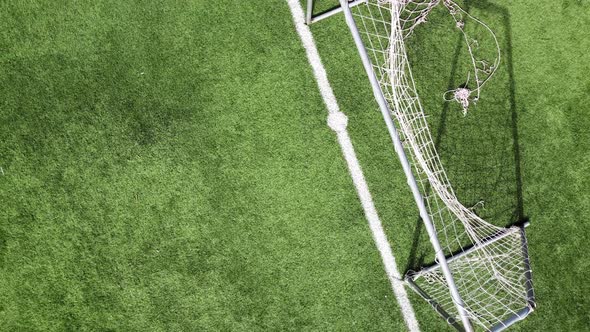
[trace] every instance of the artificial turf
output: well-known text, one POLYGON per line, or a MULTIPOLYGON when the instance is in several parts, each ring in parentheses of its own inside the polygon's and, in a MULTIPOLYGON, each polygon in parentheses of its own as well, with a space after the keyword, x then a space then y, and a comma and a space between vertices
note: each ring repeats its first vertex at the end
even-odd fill
MULTIPOLYGON (((4 1, 0 5, 0 331, 107 331, 404 330, 404 326, 333 133, 325 124, 326 112, 285 1, 57 1, 4 1)), ((461 79, 459 56, 462 50, 456 34, 445 34, 445 18, 440 14, 408 43, 417 81, 444 163, 460 199, 467 205, 485 201, 481 214, 499 226, 526 219, 538 310, 512 330, 517 331, 589 331, 590 259, 584 254, 589 232, 590 94, 590 39, 583 27, 590 23, 590 5, 583 1, 533 1, 481 0, 465 4, 498 34, 503 56, 501 68, 483 92, 477 107, 465 118, 456 105, 442 103, 441 94, 461 79)), ((340 105, 349 118, 349 130, 402 271, 429 262, 427 242, 400 168, 391 147, 351 39, 341 16, 311 26, 340 105)), ((439 331, 449 329, 428 305, 411 296, 423 331, 439 331)))

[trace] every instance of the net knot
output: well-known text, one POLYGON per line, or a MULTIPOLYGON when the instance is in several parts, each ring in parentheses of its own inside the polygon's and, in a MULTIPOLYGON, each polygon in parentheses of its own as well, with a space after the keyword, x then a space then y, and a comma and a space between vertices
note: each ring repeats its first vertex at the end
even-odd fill
POLYGON ((464 117, 467 113, 470 105, 472 101, 474 104, 478 99, 477 97, 469 99, 473 91, 465 87, 460 87, 456 89, 448 91, 443 94, 444 101, 455 101, 462 105, 462 110, 464 117))
POLYGON ((420 24, 428 22, 427 21, 427 17, 426 15, 422 15, 416 20, 416 24, 420 24))
POLYGON ((471 93, 470 89, 464 88, 456 88, 458 89, 454 90, 453 97, 454 95, 454 100, 460 103, 463 108, 463 114, 466 115, 467 113, 470 102, 469 98, 471 93))

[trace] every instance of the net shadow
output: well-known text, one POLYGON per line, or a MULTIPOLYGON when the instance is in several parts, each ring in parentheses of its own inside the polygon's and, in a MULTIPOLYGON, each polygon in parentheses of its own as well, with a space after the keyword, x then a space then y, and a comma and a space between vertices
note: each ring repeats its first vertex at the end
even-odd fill
MULTIPOLYGON (((460 106, 454 102, 444 102, 440 107, 440 95, 425 97, 425 106, 438 105, 430 108, 432 116, 430 120, 433 129, 434 143, 459 198, 467 206, 478 206, 475 210, 478 215, 498 226, 507 226, 525 223, 528 219, 524 211, 521 168, 521 156, 518 127, 518 108, 512 49, 512 34, 510 13, 505 7, 485 1, 464 1, 464 9, 492 24, 500 43, 502 54, 501 69, 484 90, 480 101, 464 119, 460 112, 460 106)), ((414 231, 412 244, 406 266, 406 271, 417 270, 424 265, 424 259, 432 253, 422 221, 418 218, 414 231)), ((450 90, 462 85, 465 79, 460 72, 466 46, 462 36, 458 33, 454 39, 450 68, 446 74, 442 71, 430 73, 434 75, 440 74, 449 79, 440 88, 450 90)), ((426 45, 429 41, 427 26, 421 34, 417 33, 415 44, 426 45)), ((419 92, 421 96, 433 87, 420 86, 428 77, 417 78, 419 92)))

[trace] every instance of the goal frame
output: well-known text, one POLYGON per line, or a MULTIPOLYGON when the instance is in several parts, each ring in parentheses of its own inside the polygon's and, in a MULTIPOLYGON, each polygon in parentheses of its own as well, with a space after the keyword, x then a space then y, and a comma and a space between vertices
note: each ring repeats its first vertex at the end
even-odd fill
POLYGON ((490 328, 489 331, 496 332, 502 331, 517 322, 527 317, 536 308, 525 230, 529 222, 516 226, 506 228, 506 232, 494 235, 477 244, 464 249, 460 252, 446 256, 441 248, 434 226, 424 202, 423 198, 403 147, 399 134, 392 117, 390 108, 382 91, 352 14, 351 8, 359 5, 368 3, 368 0, 339 0, 340 5, 314 15, 314 0, 307 0, 306 24, 310 25, 337 14, 343 13, 348 27, 352 35, 358 52, 371 85, 374 96, 386 125, 395 150, 403 169, 431 243, 435 251, 437 263, 428 267, 424 267, 421 271, 405 273, 404 280, 414 291, 431 305, 448 323, 459 331, 472 332, 474 328, 465 309, 463 300, 454 281, 453 275, 448 264, 453 261, 476 250, 483 248, 515 232, 520 232, 522 243, 522 254, 524 259, 525 273, 525 284, 527 305, 490 328), (437 268, 441 269, 447 282, 451 297, 461 320, 461 324, 423 291, 415 281, 420 274, 437 268))
MULTIPOLYGON (((478 246, 473 245, 455 254, 446 257, 447 264, 476 250, 484 248, 516 232, 520 233, 522 241, 522 254, 524 259, 526 296, 528 305, 490 328, 488 332, 498 332, 503 331, 512 325, 524 319, 533 311, 536 306, 528 251, 528 247, 524 229, 530 225, 529 221, 509 228, 504 232, 493 236, 486 239, 478 246)), ((416 272, 410 271, 405 274, 404 281, 421 297, 433 307, 438 314, 459 331, 464 331, 463 327, 457 323, 453 317, 449 314, 433 299, 423 290, 419 286, 415 281, 420 275, 439 268, 439 264, 434 264, 423 268, 416 272)))
MULTIPOLYGON (((306 24, 311 25, 309 24, 315 23, 332 16, 340 13, 344 10, 343 6, 339 5, 337 6, 317 14, 314 14, 314 6, 315 0, 307 0, 306 20, 306 24)), ((350 8, 367 2, 367 0, 350 0, 348 4, 350 8)))

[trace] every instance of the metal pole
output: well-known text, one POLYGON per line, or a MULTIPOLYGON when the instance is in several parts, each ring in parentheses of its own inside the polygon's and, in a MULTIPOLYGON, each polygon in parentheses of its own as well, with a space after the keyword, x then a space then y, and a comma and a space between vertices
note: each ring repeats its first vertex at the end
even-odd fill
MULTIPOLYGON (((337 14, 343 11, 343 9, 340 5, 336 7, 331 9, 314 16, 315 15, 310 15, 309 20, 311 22, 307 25, 318 22, 325 19, 337 14)), ((355 0, 353 1, 349 0, 349 7, 353 7, 362 4, 367 3, 367 0, 355 0)), ((312 8, 313 11, 313 5, 311 8, 312 8)), ((314 0, 310 0, 308 1, 312 1, 314 0)))
POLYGON ((309 25, 312 23, 313 11, 313 1, 315 0, 307 0, 307 5, 306 20, 306 24, 309 25))
MULTIPOLYGON (((450 294, 457 309, 466 332, 474 332, 469 320, 468 315, 464 307, 464 303, 455 284, 444 253, 436 236, 436 231, 428 213, 423 199, 405 153, 400 139, 390 114, 389 108, 373 70, 372 65, 361 38, 353 17, 347 0, 340 0, 347 24, 353 37, 364 67, 371 84, 374 96, 378 104, 396 152, 400 160, 402 167, 407 178, 407 182, 411 189, 414 198, 434 249, 445 278, 449 287, 450 294)), ((397 28, 392 26, 393 29, 397 28)))

